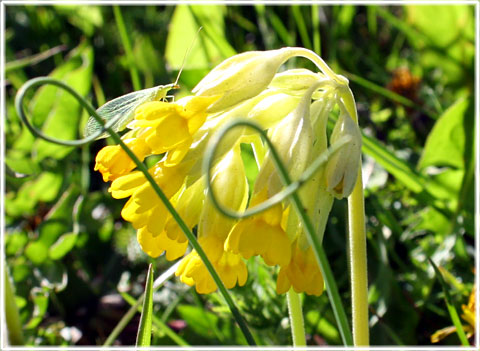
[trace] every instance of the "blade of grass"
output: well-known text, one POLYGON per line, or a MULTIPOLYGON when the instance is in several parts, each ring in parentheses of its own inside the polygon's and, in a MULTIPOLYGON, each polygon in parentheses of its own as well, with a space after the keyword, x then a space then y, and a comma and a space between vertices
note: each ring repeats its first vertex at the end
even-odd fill
POLYGON ((62 51, 66 50, 67 46, 65 45, 60 45, 52 48, 43 52, 16 60, 5 63, 5 75, 11 71, 22 68, 27 66, 34 65, 62 51))
POLYGON ((10 279, 7 268, 6 263, 4 265, 4 281, 5 297, 4 295, 5 310, 6 324, 8 332, 8 338, 10 345, 24 345, 24 341, 22 329, 22 325, 20 321, 20 317, 18 309, 15 300, 15 296, 10 279))
MULTIPOLYGON (((154 314, 152 314, 152 318, 153 324, 173 341, 178 345, 185 346, 190 346, 182 337, 177 334, 169 327, 159 318, 154 314)), ((136 300, 130 295, 126 293, 121 293, 121 295, 125 300, 128 303, 132 306, 137 306, 137 311, 141 312, 142 310, 140 306, 136 305, 136 300)))
POLYGON ((319 8, 317 4, 313 4, 312 6, 311 4, 311 15, 313 31, 313 51, 319 55, 321 55, 321 42, 320 29, 319 8))
POLYGON ((137 336, 136 345, 141 347, 146 346, 150 346, 151 342, 152 330, 153 301, 153 271, 152 264, 150 264, 147 275, 145 293, 145 297, 141 314, 138 332, 137 336))
MULTIPOLYGON (((136 313, 138 309, 142 303, 144 299, 144 294, 142 294, 130 308, 125 314, 112 331, 102 346, 109 346, 113 344, 113 343, 128 324, 136 313)), ((155 291, 159 289, 169 278, 173 276, 181 261, 179 261, 171 267, 156 279, 153 285, 153 290, 155 291)))
POLYGON ((134 90, 141 90, 141 85, 139 75, 136 67, 132 49, 131 45, 120 8, 118 5, 114 5, 113 10, 115 19, 120 35, 121 40, 129 63, 129 69, 131 77, 134 90))
POLYGON ((367 6, 367 23, 368 29, 370 33, 373 37, 377 35, 377 27, 376 6, 367 6))
POLYGON ((432 114, 428 111, 427 111, 421 106, 415 103, 409 99, 370 81, 366 79, 349 72, 343 71, 342 73, 350 80, 361 86, 381 95, 391 100, 401 104, 408 107, 419 109, 429 115, 432 114))
POLYGON ((271 24, 279 39, 284 42, 287 46, 293 46, 295 42, 295 37, 288 30, 284 25, 282 20, 275 13, 271 11, 267 11, 267 17, 269 20, 271 24))
POLYGON ((295 20, 295 24, 297 27, 304 47, 309 49, 313 49, 312 44, 305 24, 305 20, 304 20, 302 15, 301 8, 298 6, 292 6, 291 8, 295 20))
POLYGON ((452 302, 451 297, 448 291, 448 287, 446 284, 441 272, 432 260, 429 257, 428 260, 434 269, 437 278, 440 282, 443 290, 448 311, 453 324, 455 326, 457 334, 463 346, 470 346, 470 345, 466 336, 458 314, 452 302))

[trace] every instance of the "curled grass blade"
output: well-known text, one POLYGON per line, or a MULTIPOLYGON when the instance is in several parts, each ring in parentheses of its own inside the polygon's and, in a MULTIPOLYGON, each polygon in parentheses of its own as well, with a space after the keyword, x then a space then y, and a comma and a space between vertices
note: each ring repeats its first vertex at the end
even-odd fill
POLYGON ((41 77, 30 80, 24 84, 18 92, 15 99, 15 106, 17 114, 29 130, 35 136, 56 144, 68 146, 81 146, 93 141, 97 137, 105 132, 109 133, 114 142, 120 146, 136 165, 138 170, 142 173, 178 225, 200 257, 230 309, 234 318, 239 326, 249 345, 257 345, 247 325, 226 288, 203 249, 198 242, 195 236, 176 210, 148 170, 147 166, 139 160, 130 148, 123 142, 121 138, 111 127, 116 121, 116 117, 106 123, 93 107, 87 101, 68 85, 61 81, 56 79, 45 77, 41 77), (95 119, 102 127, 97 132, 85 138, 77 140, 64 140, 52 137, 43 133, 32 125, 26 116, 23 106, 23 101, 28 90, 37 86, 46 84, 49 84, 57 86, 65 90, 73 96, 95 119))
POLYGON ((150 346, 151 342, 152 330, 153 301, 153 269, 151 263, 148 270, 146 282, 145 295, 137 336, 136 345, 141 347, 146 346, 150 346))
MULTIPOLYGON (((346 314, 339 294, 337 285, 324 250, 321 244, 320 238, 316 234, 313 224, 305 211, 297 192, 288 192, 289 198, 305 229, 309 241, 314 250, 315 255, 323 275, 328 295, 340 332, 344 345, 353 346, 353 339, 346 314)), ((273 158, 275 166, 286 189, 292 189, 292 187, 299 186, 298 182, 292 182, 284 165, 272 142, 268 137, 265 131, 256 124, 250 121, 238 119, 225 123, 222 127, 212 138, 205 154, 203 166, 206 175, 208 192, 209 196, 216 209, 228 217, 239 219, 252 214, 247 212, 241 213, 236 213, 222 206, 216 198, 211 186, 211 168, 216 149, 227 132, 236 127, 242 126, 251 128, 260 134, 262 138, 267 144, 273 158)), ((315 166, 320 166, 329 153, 325 152, 312 162, 311 168, 307 169, 302 176, 308 179, 307 173, 314 174, 315 166)), ((267 200, 263 204, 264 210, 275 203, 267 200)), ((285 196, 287 192, 283 191, 279 194, 285 196)), ((331 148, 328 152, 332 152, 331 148)))

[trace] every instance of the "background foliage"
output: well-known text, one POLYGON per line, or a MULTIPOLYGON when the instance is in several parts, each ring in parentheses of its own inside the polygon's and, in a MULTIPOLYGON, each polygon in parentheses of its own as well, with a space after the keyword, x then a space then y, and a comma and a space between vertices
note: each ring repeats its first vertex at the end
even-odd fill
MULTIPOLYGON (((360 123, 364 133, 364 167, 368 244, 370 319, 372 345, 428 345, 434 331, 452 324, 445 305, 443 291, 426 257, 431 257, 442 269, 456 310, 467 302, 474 280, 474 170, 475 158, 473 93, 474 79, 474 6, 466 6, 222 6, 129 6, 120 8, 132 46, 132 57, 126 56, 112 6, 58 5, 52 6, 7 6, 5 38, 6 62, 6 135, 5 254, 26 341, 30 345, 102 345, 129 307, 129 302, 143 291, 148 263, 152 262, 158 273, 172 265, 162 257, 153 261, 139 249, 133 228, 119 217, 123 203, 110 197, 99 173, 93 171, 95 153, 109 141, 101 140, 81 149, 62 147, 34 139, 17 118, 13 104, 15 93, 30 78, 48 75, 64 80, 98 106, 111 99, 134 90, 130 70, 137 69, 141 89, 173 82, 198 28, 204 27, 188 56, 179 82, 184 95, 215 65, 231 55, 248 50, 265 50, 288 46, 302 46, 316 51, 338 72, 349 78, 358 106, 360 123)), ((246 344, 219 294, 199 295, 173 278, 154 294, 154 345, 175 344, 246 344), (165 332, 165 322, 175 333, 165 332)), ((285 297, 275 295, 275 272, 252 260, 247 286, 233 289, 234 297, 258 341, 266 345, 291 344, 285 297)), ((68 139, 77 137, 88 117, 71 96, 50 85, 31 93, 25 106, 34 124, 51 135, 68 139)), ((345 201, 335 202, 324 239, 324 245, 348 312, 349 297, 345 201)), ((304 296, 305 322, 309 345, 342 343, 325 293, 319 298, 304 296)), ((118 345, 134 345, 138 323, 138 314, 115 340, 118 345)), ((441 343, 459 345, 458 337, 454 333, 441 343)), ((305 59, 286 63, 314 69, 305 59)), ((247 167, 252 157, 244 150, 247 167)), ((249 167, 250 179, 257 171, 249 167)))

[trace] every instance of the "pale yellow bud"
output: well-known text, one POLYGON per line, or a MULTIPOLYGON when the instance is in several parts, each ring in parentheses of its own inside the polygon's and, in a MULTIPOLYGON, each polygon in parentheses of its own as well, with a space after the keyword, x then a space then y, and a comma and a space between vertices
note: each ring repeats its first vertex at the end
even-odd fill
MULTIPOLYGON (((274 127, 271 133, 270 138, 292 179, 296 180, 307 167, 313 143, 313 133, 310 121, 310 108, 311 96, 321 83, 317 82, 307 90, 294 110, 290 113, 274 127)), ((282 184, 269 151, 261 168, 255 186, 255 191, 259 191, 265 187, 268 189, 268 197, 276 193, 282 188, 282 184)))
MULTIPOLYGON (((246 206, 248 198, 248 185, 240 150, 239 143, 233 149, 228 152, 215 168, 211 181, 213 191, 221 206, 223 206, 234 211, 243 211, 246 206)), ((217 210, 209 198, 205 202, 199 225, 199 237, 210 236, 214 235, 223 242, 226 238, 232 227, 235 221, 225 216, 217 210)))
POLYGON ((291 48, 283 48, 278 50, 248 52, 236 55, 224 61, 207 74, 193 90, 194 93, 199 96, 221 96, 218 100, 209 107, 208 112, 214 112, 222 110, 257 95, 267 88, 281 65, 289 58, 295 55, 295 49, 291 48))
POLYGON ((325 172, 326 188, 333 195, 338 198, 343 198, 349 196, 353 190, 356 182, 361 154, 361 145, 362 143, 360 130, 357 124, 349 117, 347 113, 342 113, 337 121, 331 136, 330 143, 332 145, 341 138, 346 136, 350 136, 351 140, 332 156, 327 163, 325 172))

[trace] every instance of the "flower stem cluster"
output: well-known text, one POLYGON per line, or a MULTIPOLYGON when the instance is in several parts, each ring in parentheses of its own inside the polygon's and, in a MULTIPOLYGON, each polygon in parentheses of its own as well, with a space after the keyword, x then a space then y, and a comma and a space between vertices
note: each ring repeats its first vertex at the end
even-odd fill
MULTIPOLYGON (((205 190, 205 181, 211 181, 212 189, 221 205, 238 212, 266 201, 282 190, 282 184, 269 150, 254 133, 245 128, 231 130, 223 140, 215 155, 211 179, 207 180, 201 170, 202 160, 207 145, 212 136, 225 122, 237 118, 253 121, 266 130, 291 178, 295 181, 321 152, 347 134, 351 141, 344 146, 300 189, 300 197, 308 214, 316 225, 317 234, 322 237, 334 197, 347 197, 352 190, 356 180, 360 158, 361 135, 352 115, 353 99, 345 78, 336 74, 314 53, 302 48, 285 48, 264 52, 248 52, 231 57, 212 70, 195 88, 192 95, 173 102, 157 101, 145 103, 136 109, 134 120, 129 125, 130 130, 123 138, 132 151, 142 160, 152 155, 164 155, 149 171, 189 227, 196 230, 198 241, 227 288, 245 285, 248 276, 245 260, 259 255, 268 266, 279 266, 277 293, 285 293, 291 288, 297 291, 319 296, 324 290, 323 278, 312 249, 295 212, 287 200, 251 217, 240 220, 229 219, 218 211, 205 190), (240 148, 241 143, 251 144, 259 170, 253 189, 249 189, 240 148), (295 55, 305 57, 313 61, 322 72, 299 69, 278 72, 284 62, 295 55), (326 127, 328 117, 338 104, 341 113, 329 142, 326 127)), ((187 239, 146 180, 123 151, 115 146, 107 146, 97 154, 95 169, 101 172, 105 181, 112 181, 109 190, 114 198, 129 198, 122 211, 122 217, 137 229, 137 238, 142 250, 152 257, 157 257, 164 253, 168 260, 174 260, 186 254, 188 243, 187 239)), ((200 294, 216 291, 216 285, 194 249, 184 257, 176 273, 184 283, 195 287, 200 294)))

